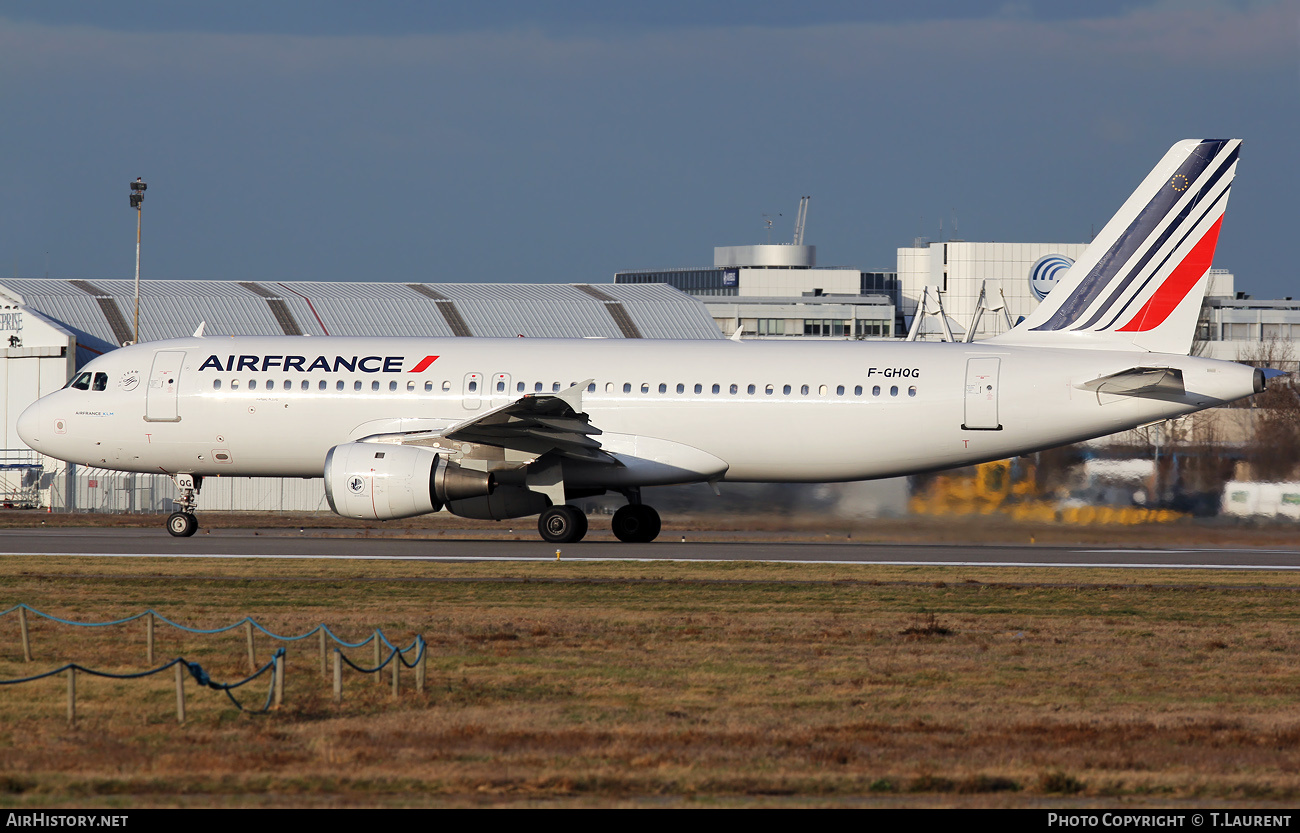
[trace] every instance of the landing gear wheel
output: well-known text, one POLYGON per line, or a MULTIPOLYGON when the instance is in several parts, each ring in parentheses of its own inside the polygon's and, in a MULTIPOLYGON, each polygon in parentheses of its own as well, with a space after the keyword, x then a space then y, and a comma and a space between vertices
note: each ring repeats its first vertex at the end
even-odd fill
POLYGON ((194 535, 198 528, 197 518, 192 514, 181 512, 175 512, 169 516, 166 522, 167 531, 174 537, 188 537, 194 535))
POLYGON ((658 535, 661 529, 661 522, 657 511, 648 505, 640 504, 628 504, 616 511, 613 517, 611 526, 614 534, 620 541, 631 543, 644 543, 653 541, 658 535))
POLYGON ((569 505, 551 506, 541 514, 538 523, 539 533, 544 540, 553 543, 572 543, 580 541, 586 534, 588 527, 586 516, 581 510, 569 505))

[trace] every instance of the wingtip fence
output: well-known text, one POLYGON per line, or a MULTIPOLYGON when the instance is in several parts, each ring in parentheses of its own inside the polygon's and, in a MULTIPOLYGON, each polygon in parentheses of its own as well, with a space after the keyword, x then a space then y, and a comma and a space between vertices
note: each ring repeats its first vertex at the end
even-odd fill
POLYGON ((382 685, 384 667, 391 667, 392 697, 400 696, 400 667, 414 669, 416 692, 424 693, 426 680, 427 642, 420 634, 405 648, 395 645, 378 629, 365 639, 355 642, 342 639, 323 623, 298 636, 273 633, 250 616, 229 625, 210 629, 192 628, 173 621, 151 609, 120 619, 102 622, 81 622, 54 616, 21 603, 0 612, 0 619, 12 614, 18 617, 24 663, 33 662, 28 614, 67 626, 99 628, 124 625, 144 619, 146 635, 146 660, 152 666, 155 662, 155 629, 157 622, 195 635, 215 635, 243 627, 250 673, 243 679, 231 682, 217 682, 197 663, 178 657, 145 670, 131 673, 115 673, 70 663, 31 676, 0 680, 0 686, 27 683, 67 673, 67 713, 70 724, 76 722, 76 681, 78 673, 113 679, 138 679, 174 670, 178 723, 185 723, 185 671, 199 686, 223 692, 240 711, 261 715, 283 704, 284 693, 286 646, 277 647, 270 660, 258 666, 256 660, 255 631, 280 642, 297 642, 317 635, 321 677, 329 676, 327 657, 332 653, 333 700, 341 704, 343 695, 342 670, 345 664, 358 673, 374 675, 377 683, 382 685), (266 674, 271 674, 266 700, 260 708, 247 707, 233 692, 266 674), (342 648, 361 648, 373 644, 374 667, 359 665, 344 654, 342 648), (335 644, 331 653, 327 647, 330 641, 335 644), (408 662, 407 654, 415 655, 408 662))

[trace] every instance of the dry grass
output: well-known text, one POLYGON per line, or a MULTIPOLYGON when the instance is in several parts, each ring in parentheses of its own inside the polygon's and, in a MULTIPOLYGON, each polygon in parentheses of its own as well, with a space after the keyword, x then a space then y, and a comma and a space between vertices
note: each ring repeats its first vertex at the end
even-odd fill
MULTIPOLYGON (((29 557, 0 561, 0 607, 20 601, 69 619, 106 620, 149 608, 196 627, 218 627, 249 613, 274 631, 302 632, 322 621, 353 639, 381 626, 397 642, 422 632, 430 642, 429 691, 415 695, 409 675, 396 702, 387 685, 349 676, 343 706, 334 706, 311 641, 290 646, 287 705, 270 716, 241 715, 219 694, 189 686, 189 721, 176 726, 170 676, 128 683, 79 678, 79 725, 65 725, 63 678, 0 690, 0 806, 380 806, 501 804, 959 804, 978 805, 1199 800, 1287 805, 1300 798, 1300 634, 1297 629, 1300 578, 1281 573, 1207 574, 708 564, 391 564, 110 561, 29 557)), ((144 667, 144 625, 84 630, 34 620, 35 664, 22 663, 15 617, 0 618, 0 679, 71 661, 123 671, 144 667)), ((220 681, 244 673, 242 636, 188 636, 159 628, 159 655, 195 658, 220 681)), ((265 697, 266 685, 255 683, 249 699, 265 697)))

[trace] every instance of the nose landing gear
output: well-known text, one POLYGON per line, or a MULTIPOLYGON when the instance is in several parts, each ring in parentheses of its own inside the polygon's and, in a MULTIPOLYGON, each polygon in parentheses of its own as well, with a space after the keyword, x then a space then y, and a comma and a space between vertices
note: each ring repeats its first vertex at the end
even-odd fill
POLYGON ((178 473, 172 476, 180 493, 177 502, 181 509, 171 514, 165 524, 167 531, 174 537, 188 537, 194 535, 198 528, 198 522, 194 512, 197 505, 197 496, 201 487, 202 477, 198 475, 178 473))

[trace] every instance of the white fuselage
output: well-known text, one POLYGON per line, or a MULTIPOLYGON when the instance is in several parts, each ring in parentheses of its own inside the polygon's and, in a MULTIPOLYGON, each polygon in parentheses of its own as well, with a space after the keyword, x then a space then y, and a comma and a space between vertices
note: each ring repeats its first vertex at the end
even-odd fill
POLYGON ((89 389, 66 388, 40 399, 20 418, 19 433, 37 451, 79 464, 129 471, 215 475, 320 477, 330 448, 362 437, 440 430, 528 394, 549 394, 590 379, 580 399, 603 449, 624 460, 652 460, 663 465, 609 474, 610 466, 566 466, 566 481, 577 486, 633 486, 697 480, 816 482, 870 479, 962 465, 1096 437, 1253 394, 1253 368, 1230 363, 1152 353, 971 344, 878 342, 448 339, 297 337, 199 337, 149 343, 113 351, 81 368, 92 375, 89 389), (1182 370, 1187 394, 1169 398, 1105 395, 1078 387, 1101 376, 1151 364, 1182 370))

